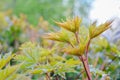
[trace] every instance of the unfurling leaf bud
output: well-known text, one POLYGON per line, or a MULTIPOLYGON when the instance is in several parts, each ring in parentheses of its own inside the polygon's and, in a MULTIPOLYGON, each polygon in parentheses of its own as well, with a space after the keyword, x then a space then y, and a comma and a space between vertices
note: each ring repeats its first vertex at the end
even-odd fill
POLYGON ((70 42, 70 40, 67 32, 63 30, 62 30, 58 32, 55 32, 49 33, 44 36, 44 38, 56 41, 65 42, 70 42))
POLYGON ((110 28, 110 26, 113 21, 107 21, 109 22, 104 22, 106 23, 99 25, 97 28, 95 23, 94 22, 91 26, 90 24, 89 31, 89 35, 90 39, 92 39, 96 37, 102 33, 106 30, 110 28))
POLYGON ((78 48, 67 48, 63 49, 63 51, 64 52, 71 55, 81 56, 83 54, 80 54, 80 49, 78 48))
POLYGON ((74 33, 78 31, 81 23, 82 21, 82 19, 77 16, 78 17, 76 17, 73 19, 68 19, 64 22, 56 22, 57 25, 65 29, 74 33))

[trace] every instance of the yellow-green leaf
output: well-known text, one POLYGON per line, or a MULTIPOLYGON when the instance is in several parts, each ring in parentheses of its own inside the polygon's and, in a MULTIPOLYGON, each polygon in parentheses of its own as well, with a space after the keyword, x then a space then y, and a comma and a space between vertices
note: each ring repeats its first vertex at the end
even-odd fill
POLYGON ((0 80, 6 80, 8 78, 14 73, 18 70, 21 65, 22 64, 18 65, 12 66, 8 66, 4 69, 0 70, 0 80))
POLYGON ((56 22, 57 25, 67 30, 75 33, 75 32, 79 30, 80 25, 82 21, 82 19, 77 16, 78 17, 76 17, 73 19, 67 19, 66 21, 62 22, 56 22))
POLYGON ((4 67, 13 57, 14 55, 15 57, 14 53, 13 55, 11 55, 6 58, 4 58, 0 59, 0 69, 4 67))
POLYGON ((90 24, 89 30, 89 34, 91 40, 92 39, 96 37, 105 31, 110 28, 110 26, 113 21, 107 21, 109 22, 105 22, 105 23, 98 26, 97 27, 95 23, 94 22, 91 26, 90 24))
POLYGON ((56 41, 65 42, 69 42, 70 41, 67 31, 63 29, 60 30, 62 31, 49 33, 44 36, 44 38, 56 41))

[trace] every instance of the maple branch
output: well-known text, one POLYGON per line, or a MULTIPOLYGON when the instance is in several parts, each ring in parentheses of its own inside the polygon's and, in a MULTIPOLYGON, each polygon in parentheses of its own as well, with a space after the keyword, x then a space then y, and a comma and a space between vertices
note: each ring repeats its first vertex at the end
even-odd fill
POLYGON ((86 56, 87 59, 88 57, 88 51, 91 40, 90 38, 88 42, 89 43, 87 43, 85 52, 86 56))
MULTIPOLYGON (((90 44, 90 40, 89 40, 86 46, 86 51, 85 49, 86 56, 82 55, 83 56, 78 56, 79 58, 82 62, 86 73, 88 78, 88 80, 92 80, 92 78, 90 72, 88 61, 88 55, 87 57, 89 45, 90 44)), ((79 44, 80 42, 79 43, 78 33, 76 31, 75 35, 77 43, 79 44)))

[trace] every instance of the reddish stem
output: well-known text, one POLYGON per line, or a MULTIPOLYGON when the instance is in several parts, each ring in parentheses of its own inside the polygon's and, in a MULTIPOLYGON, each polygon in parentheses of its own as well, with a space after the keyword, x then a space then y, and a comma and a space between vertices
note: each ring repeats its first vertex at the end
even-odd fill
MULTIPOLYGON (((87 43, 85 52, 86 56, 86 58, 83 54, 83 56, 79 56, 79 58, 82 62, 86 73, 88 78, 88 80, 92 80, 92 76, 91 78, 90 71, 88 61, 88 50, 90 43, 90 38, 88 42, 89 43, 87 43)), ((78 32, 75 33, 76 40, 79 45, 80 42, 79 41, 78 32)))
POLYGON ((86 73, 88 78, 88 80, 92 80, 92 78, 90 72, 89 65, 88 64, 88 60, 84 58, 86 57, 82 56, 78 58, 82 61, 82 62, 86 73))
POLYGON ((89 38, 89 40, 86 46, 86 52, 85 50, 87 60, 88 58, 88 51, 91 40, 89 38))
POLYGON ((87 61, 87 67, 89 67, 88 60, 88 53, 89 47, 91 40, 90 38, 88 42, 89 43, 87 43, 85 52, 87 61))
POLYGON ((79 41, 78 32, 76 32, 75 35, 77 43, 81 43, 79 41))
POLYGON ((46 80, 50 80, 50 77, 48 73, 46 73, 46 80))
POLYGON ((59 76, 56 76, 56 80, 59 80, 58 77, 59 76))

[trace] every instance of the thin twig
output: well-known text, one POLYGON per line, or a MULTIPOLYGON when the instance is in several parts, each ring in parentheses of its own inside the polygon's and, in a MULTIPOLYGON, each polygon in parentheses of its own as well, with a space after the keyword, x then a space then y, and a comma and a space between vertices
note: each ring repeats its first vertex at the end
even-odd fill
POLYGON ((80 42, 79 41, 78 32, 75 33, 76 40, 79 45, 80 42))
MULTIPOLYGON (((86 55, 86 61, 87 65, 86 65, 89 70, 90 78, 91 76, 89 67, 88 60, 88 53, 91 40, 92 39, 89 39, 87 44, 86 47, 85 53, 86 55)), ((91 77, 91 79, 92 79, 92 78, 91 77)))
MULTIPOLYGON (((105 62, 101 65, 100 70, 104 71, 106 68, 107 67, 112 64, 115 59, 117 59, 116 55, 112 60, 111 62, 107 63, 105 63, 105 62)), ((98 80, 98 74, 95 79, 96 80, 98 80)))
POLYGON ((87 43, 85 52, 86 56, 87 59, 88 57, 88 51, 91 40, 89 39, 88 43, 87 43))
POLYGON ((74 49, 74 45, 70 42, 67 43, 72 46, 74 49))
POLYGON ((81 74, 85 72, 83 69, 77 76, 75 79, 78 79, 81 75, 81 74))
POLYGON ((59 80, 57 74, 55 80, 59 80))
POLYGON ((109 66, 110 66, 113 62, 114 61, 118 58, 116 56, 112 59, 113 60, 106 65, 109 66))
MULTIPOLYGON (((88 57, 86 56, 86 58, 83 54, 82 56, 79 56, 79 58, 82 62, 86 73, 88 78, 88 80, 92 80, 92 77, 91 76, 89 67, 88 62, 88 57)), ((75 33, 76 40, 79 45, 80 42, 79 41, 78 32, 75 33)), ((86 46, 86 55, 88 54, 88 50, 90 42, 90 39, 86 46)))
POLYGON ((81 59, 86 73, 88 78, 88 80, 92 80, 92 77, 91 76, 89 67, 87 63, 87 58, 86 61, 82 55, 81 58, 81 59))
POLYGON ((48 73, 46 73, 46 80, 50 80, 50 77, 48 73))
POLYGON ((99 57, 98 55, 97 57, 93 64, 93 67, 96 67, 98 63, 99 57))

